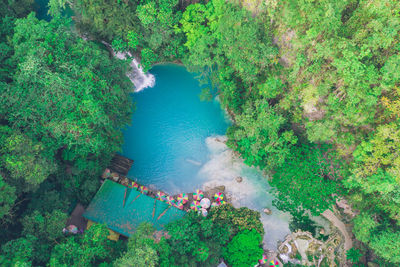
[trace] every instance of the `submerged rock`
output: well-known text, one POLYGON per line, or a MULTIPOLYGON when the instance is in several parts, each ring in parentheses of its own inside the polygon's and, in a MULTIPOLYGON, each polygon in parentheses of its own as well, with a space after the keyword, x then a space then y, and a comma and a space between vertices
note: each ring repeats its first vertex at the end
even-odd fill
POLYGON ((225 190, 225 186, 223 185, 221 185, 214 188, 215 189, 219 191, 224 192, 225 190))
POLYGON ((240 176, 239 176, 235 178, 236 182, 241 183, 243 180, 244 179, 240 176))
POLYGON ((270 208, 265 208, 263 211, 265 214, 270 215, 272 214, 272 210, 268 209, 270 208))

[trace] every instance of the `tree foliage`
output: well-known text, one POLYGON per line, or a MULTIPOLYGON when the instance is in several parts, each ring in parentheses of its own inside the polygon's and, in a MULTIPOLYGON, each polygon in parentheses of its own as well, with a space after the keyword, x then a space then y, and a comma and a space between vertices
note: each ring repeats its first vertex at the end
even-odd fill
POLYGON ((186 39, 185 46, 189 49, 184 61, 192 69, 199 70, 210 76, 212 82, 216 84, 221 93, 223 105, 236 112, 240 111, 245 99, 250 95, 257 82, 263 81, 268 73, 268 68, 272 63, 272 59, 277 51, 271 44, 271 39, 265 26, 261 19, 252 17, 248 11, 228 2, 221 0, 213 0, 204 5, 199 3, 188 6, 184 13, 180 22, 181 26, 179 30, 185 33, 186 39))
POLYGON ((249 103, 244 109, 243 113, 235 117, 236 125, 232 127, 228 133, 230 140, 228 145, 241 153, 247 164, 260 167, 262 169, 270 170, 283 164, 290 151, 290 147, 296 143, 297 139, 292 130, 285 130, 285 125, 286 119, 282 116, 278 114, 269 106, 268 102, 261 100, 257 100, 254 106, 249 103))
POLYGON ((258 260, 262 258, 263 250, 260 246, 262 238, 254 229, 252 230, 245 230, 239 233, 233 237, 232 241, 228 244, 224 253, 224 257, 228 264, 234 267, 252 266, 257 264, 258 260))
POLYGON ((39 184, 55 171, 56 165, 70 171, 62 174, 71 178, 63 181, 66 187, 77 188, 84 183, 83 179, 97 175, 104 168, 113 152, 119 150, 122 142, 121 128, 128 123, 132 107, 129 95, 132 86, 125 75, 126 64, 109 58, 108 52, 92 42, 84 41, 70 31, 69 21, 64 19, 54 19, 50 22, 40 21, 31 14, 25 19, 17 20, 12 41, 14 52, 12 59, 18 67, 11 81, 1 93, 1 102, 4 118, 12 129, 18 129, 25 134, 21 134, 3 127, 3 131, 9 132, 9 138, 6 134, 1 138, 4 145, 2 149, 5 154, 2 158, 3 164, 10 174, 10 179, 24 179, 27 185, 24 190, 39 184))
POLYGON ((136 230, 136 232, 129 238, 127 250, 125 254, 114 262, 114 266, 118 267, 139 266, 145 266, 154 267, 158 262, 158 257, 157 252, 155 248, 154 239, 151 238, 151 236, 155 230, 150 223, 142 223, 136 230))
POLYGON ((343 168, 337 158, 334 151, 327 146, 308 145, 308 146, 293 147, 290 152, 286 160, 285 164, 275 170, 271 184, 277 188, 277 192, 279 199, 277 205, 284 210, 293 211, 305 209, 310 210, 312 214, 318 215, 335 204, 335 195, 341 192, 341 186, 339 181, 343 173, 343 168))

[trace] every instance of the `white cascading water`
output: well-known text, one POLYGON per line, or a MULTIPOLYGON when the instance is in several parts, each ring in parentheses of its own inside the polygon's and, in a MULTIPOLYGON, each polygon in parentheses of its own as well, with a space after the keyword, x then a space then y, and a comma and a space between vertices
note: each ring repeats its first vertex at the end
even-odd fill
POLYGON ((131 56, 133 55, 129 52, 122 52, 124 53, 119 52, 115 53, 116 52, 112 49, 111 45, 103 41, 102 43, 111 49, 113 56, 117 57, 118 59, 125 60, 128 58, 133 58, 131 62, 130 64, 131 68, 131 72, 130 70, 126 75, 131 81, 134 85, 135 88, 134 91, 137 92, 141 91, 146 88, 150 87, 154 87, 155 83, 155 76, 150 73, 144 73, 144 72, 139 63, 136 59, 131 56))
POLYGON ((260 212, 261 216, 261 220, 264 226, 265 234, 263 242, 266 249, 273 250, 277 250, 277 242, 285 239, 286 235, 290 234, 289 223, 291 215, 283 212, 275 208, 272 204, 274 197, 271 192, 271 187, 262 172, 255 168, 245 165, 242 159, 238 158, 231 149, 226 146, 225 141, 228 139, 224 136, 214 136, 206 138, 206 144, 210 154, 209 161, 203 164, 199 172, 200 177, 204 180, 204 187, 211 187, 224 185, 226 192, 232 200, 232 204, 236 207, 246 207, 260 212), (266 208, 272 209, 272 215, 267 215, 262 211, 266 208), (239 176, 243 178, 242 182, 238 183, 235 178, 239 176))
MULTIPOLYGON (((131 63, 130 64, 132 70, 126 74, 127 76, 135 86, 135 90, 133 91, 137 92, 141 91, 146 88, 150 87, 154 87, 155 83, 155 76, 149 73, 144 73, 142 68, 139 66, 139 62, 134 58, 133 58, 131 63)), ((120 59, 125 60, 127 57, 132 58, 132 56, 130 52, 122 53, 119 52, 115 54, 115 56, 120 59)))

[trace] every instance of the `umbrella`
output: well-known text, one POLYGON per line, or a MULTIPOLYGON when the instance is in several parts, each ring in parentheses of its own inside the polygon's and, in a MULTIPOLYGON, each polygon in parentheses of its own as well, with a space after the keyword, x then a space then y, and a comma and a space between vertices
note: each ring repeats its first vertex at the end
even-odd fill
POLYGON ((149 191, 147 187, 142 185, 142 186, 139 187, 139 189, 143 194, 147 194, 149 191))
POLYGON ((157 197, 156 198, 161 201, 165 201, 166 197, 166 194, 164 192, 160 191, 157 192, 157 197))
POLYGON ((174 207, 175 207, 182 210, 184 205, 183 204, 181 201, 178 201, 178 203, 177 201, 175 205, 174 203, 174 207))
POLYGON ((102 178, 106 178, 110 177, 111 174, 110 169, 106 168, 103 173, 102 176, 102 178))
POLYGON ((204 196, 204 195, 203 191, 198 189, 193 195, 193 198, 196 200, 200 201, 204 196))
POLYGON ((218 206, 225 204, 225 201, 221 200, 222 201, 217 201, 212 203, 212 205, 213 207, 218 206))
POLYGON ((216 202, 213 202, 211 205, 211 207, 216 207, 220 205, 216 202))
POLYGON ((269 264, 269 267, 278 267, 279 266, 279 262, 275 260, 271 260, 269 264))
POLYGON ((184 193, 182 193, 178 195, 177 198, 178 201, 182 202, 182 204, 183 204, 187 203, 188 199, 188 195, 184 193))
POLYGON ((200 209, 202 210, 200 210, 203 216, 206 217, 208 213, 208 211, 206 209, 202 208, 200 209))
POLYGON ((175 204, 175 201, 173 197, 169 196, 167 196, 165 200, 169 205, 171 205, 175 204))
POLYGON ((131 188, 133 188, 138 189, 139 187, 139 186, 136 182, 132 181, 131 181, 128 186, 131 188))
POLYGON ((201 207, 200 202, 196 200, 192 202, 190 206, 191 209, 195 211, 198 211, 201 207))
POLYGON ((207 209, 210 207, 211 203, 209 199, 207 198, 203 198, 200 202, 200 203, 202 207, 202 208, 207 209))
POLYGON ((68 232, 75 234, 77 234, 79 230, 78 230, 77 226, 73 225, 69 225, 67 228, 68 232))
POLYGON ((260 265, 261 264, 263 264, 267 263, 267 256, 264 254, 263 253, 262 259, 259 260, 260 265))
POLYGON ((223 200, 224 196, 221 192, 217 192, 214 196, 214 198, 217 202, 223 200))

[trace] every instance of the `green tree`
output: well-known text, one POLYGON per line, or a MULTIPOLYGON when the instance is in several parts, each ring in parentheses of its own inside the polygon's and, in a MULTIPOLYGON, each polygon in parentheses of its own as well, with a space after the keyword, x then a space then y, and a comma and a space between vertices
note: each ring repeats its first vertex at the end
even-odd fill
POLYGON ((28 191, 34 189, 50 175, 55 172, 56 166, 54 160, 44 157, 45 149, 42 143, 31 139, 27 136, 6 126, 0 126, 0 142, 1 146, 0 151, 0 162, 2 169, 6 172, 8 181, 17 187, 18 191, 28 191))
POLYGON ((297 143, 297 138, 291 130, 285 130, 286 119, 280 115, 265 101, 261 100, 257 100, 253 105, 249 103, 245 106, 243 113, 235 117, 236 123, 228 132, 228 136, 230 139, 228 143, 229 146, 240 153, 244 158, 246 163, 254 166, 258 166, 262 169, 270 170, 283 164, 290 151, 290 147, 297 143))
POLYGON ((262 238, 258 232, 254 230, 245 230, 239 233, 229 242, 223 255, 228 264, 234 267, 239 267, 252 266, 257 264, 258 260, 262 258, 263 250, 260 246, 262 238))
POLYGON ((23 231, 23 235, 31 235, 36 237, 41 240, 46 240, 50 242, 55 242, 63 237, 62 229, 64 228, 68 215, 58 210, 54 210, 50 213, 46 213, 42 214, 36 210, 31 214, 26 216, 22 219, 23 231))
POLYGON ((108 242, 107 237, 109 234, 107 227, 105 225, 95 224, 86 231, 83 237, 70 237, 66 239, 66 242, 56 245, 52 251, 50 261, 50 266, 92 266, 96 262, 104 260, 109 252, 107 248, 108 242))
POLYGON ((257 82, 263 81, 268 71, 268 67, 272 64, 271 60, 276 55, 277 51, 273 46, 264 23, 260 18, 255 18, 247 11, 234 4, 220 0, 214 0, 204 4, 195 4, 188 6, 182 16, 180 31, 184 32, 187 40, 185 45, 189 50, 184 60, 185 64, 191 68, 202 72, 211 79, 220 91, 222 104, 237 113, 241 111, 241 107, 244 103, 246 98, 250 95, 257 82))
POLYGON ((346 252, 347 259, 348 259, 353 263, 357 263, 359 262, 362 255, 358 249, 352 248, 346 252))
POLYGON ((24 17, 32 11, 33 11, 34 4, 34 0, 1 0, 0 3, 0 14, 3 19, 7 16, 16 18, 20 18, 24 17))
MULTIPOLYGON (((85 180, 96 177, 109 161, 113 153, 119 149, 122 142, 121 129, 129 122, 132 109, 129 93, 133 86, 125 75, 127 63, 109 58, 109 52, 92 42, 85 41, 70 31, 70 21, 65 19, 54 19, 50 22, 38 21, 32 13, 25 19, 17 20, 12 41, 15 51, 13 57, 18 66, 11 83, 1 93, 1 102, 4 118, 12 128, 20 130, 32 140, 41 140, 41 145, 32 145, 36 155, 30 153, 22 156, 33 163, 17 165, 23 170, 38 161, 44 163, 40 168, 33 165, 35 171, 26 174, 26 178, 33 177, 35 183, 41 182, 49 172, 50 164, 58 154, 57 165, 68 171, 61 174, 67 178, 62 179, 64 186, 78 191, 85 180)), ((24 139, 16 139, 20 144, 26 146, 24 139)), ((17 153, 16 148, 9 147, 17 153)))
POLYGON ((250 209, 246 207, 242 207, 237 209, 229 204, 225 204, 212 208, 208 215, 208 216, 215 224, 220 225, 226 225, 230 231, 230 237, 237 234, 241 230, 245 229, 250 230, 255 229, 260 235, 264 236, 264 230, 263 225, 260 220, 260 213, 256 211, 250 209))
POLYGON ((10 241, 3 245, 1 250, 0 261, 1 266, 31 266, 34 252, 34 244, 36 241, 36 237, 28 235, 30 236, 15 239, 10 241))
POLYGON ((272 179, 271 184, 277 188, 276 192, 279 200, 275 203, 282 209, 290 211, 298 211, 303 209, 310 210, 312 214, 318 215, 335 204, 336 194, 341 192, 340 178, 345 174, 342 164, 338 159, 334 150, 325 145, 320 146, 311 144, 310 145, 294 146, 291 150, 284 164, 276 169, 272 179))
POLYGON ((183 218, 168 225, 166 228, 171 237, 165 241, 161 242, 157 249, 160 253, 163 252, 170 255, 168 259, 164 256, 160 256, 160 266, 193 266, 197 265, 208 266, 214 266, 219 263, 219 260, 222 254, 222 248, 225 247, 230 238, 232 232, 229 225, 225 225, 215 222, 207 217, 206 218, 193 212, 190 212, 183 218))
POLYGON ((148 267, 156 266, 158 262, 158 257, 157 252, 155 248, 154 239, 151 238, 151 236, 155 230, 150 223, 142 223, 137 229, 135 233, 129 238, 127 251, 122 257, 118 259, 114 262, 114 266, 120 267, 137 266, 150 266, 148 267))
POLYGON ((373 236, 370 243, 369 242, 370 247, 374 250, 377 255, 385 259, 386 259, 392 263, 399 264, 400 262, 400 252, 398 248, 400 245, 400 233, 398 230, 395 232, 390 229, 386 230, 386 229, 373 236))
POLYGON ((1 175, 0 176, 0 220, 4 217, 8 215, 10 215, 11 210, 17 197, 15 191, 16 191, 14 187, 6 183, 1 175))
POLYGON ((157 61, 157 55, 153 53, 154 52, 150 49, 146 48, 141 51, 141 61, 140 65, 142 66, 144 72, 147 72, 151 67, 153 63, 157 61))
POLYGON ((54 246, 63 240, 64 236, 62 230, 65 226, 68 215, 58 210, 53 210, 52 212, 48 213, 41 214, 39 211, 35 210, 32 214, 26 215, 22 218, 21 222, 23 227, 22 234, 27 237, 32 236, 36 238, 32 240, 33 252, 31 258, 32 261, 38 264, 46 264, 49 260, 50 256, 49 251, 51 251, 54 246))

